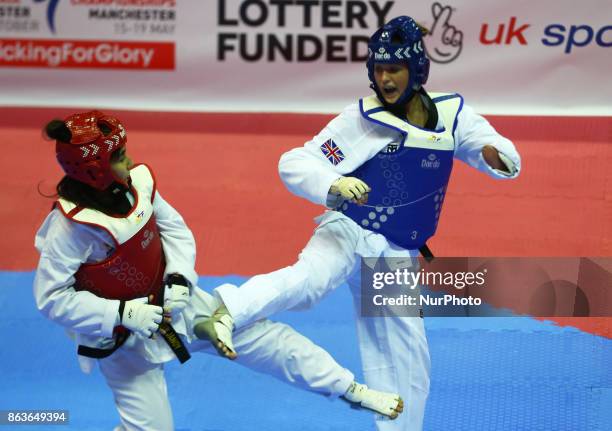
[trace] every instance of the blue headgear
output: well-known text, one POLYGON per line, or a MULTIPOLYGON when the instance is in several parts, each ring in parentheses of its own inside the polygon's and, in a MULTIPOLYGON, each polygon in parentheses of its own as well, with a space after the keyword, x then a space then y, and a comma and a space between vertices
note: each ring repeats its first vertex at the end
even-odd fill
POLYGON ((370 86, 376 93, 382 103, 387 105, 381 91, 377 86, 374 75, 374 69, 375 63, 394 64, 406 64, 409 71, 409 81, 406 89, 400 97, 391 107, 403 106, 421 86, 425 84, 428 78, 430 62, 426 55, 422 40, 422 33, 415 21, 409 16, 401 16, 391 20, 371 36, 368 45, 369 50, 367 63, 368 75, 370 82, 370 86))

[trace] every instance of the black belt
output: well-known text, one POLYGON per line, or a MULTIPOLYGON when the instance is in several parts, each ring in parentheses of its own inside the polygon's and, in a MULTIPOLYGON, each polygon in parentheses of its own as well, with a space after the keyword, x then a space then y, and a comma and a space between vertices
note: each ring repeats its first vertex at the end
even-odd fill
POLYGON ((431 262, 434 258, 434 256, 433 254, 427 245, 428 244, 424 244, 424 245, 418 248, 418 249, 421 254, 425 259, 427 262, 431 262))
MULTIPOLYGON (((181 364, 185 363, 191 356, 182 340, 170 323, 167 323, 162 320, 159 327, 159 332, 174 353, 181 364)), ((159 306, 163 306, 165 289, 162 287, 159 297, 159 306)))
MULTIPOLYGON (((180 363, 185 363, 191 356, 179 335, 178 335, 170 323, 162 322, 159 328, 159 332, 175 354, 180 363)), ((130 331, 118 333, 113 347, 108 349, 96 348, 83 345, 79 345, 77 351, 79 355, 96 359, 100 359, 108 357, 123 345, 131 333, 130 331)))
POLYGON ((132 332, 126 331, 119 332, 115 340, 115 343, 113 347, 109 349, 104 349, 91 347, 83 345, 79 345, 78 348, 77 353, 82 356, 98 359, 100 359, 108 357, 124 344, 127 339, 132 332))
MULTIPOLYGON (((419 247, 419 251, 425 260, 429 263, 433 261, 435 257, 430 249, 427 245, 427 244, 422 245, 424 246, 419 247)), ((420 317, 423 318, 424 316, 423 308, 421 308, 420 311, 420 317)))
POLYGON ((168 323, 162 321, 159 328, 159 332, 162 336, 168 345, 174 353, 181 364, 189 360, 191 356, 179 335, 176 332, 172 325, 168 323))

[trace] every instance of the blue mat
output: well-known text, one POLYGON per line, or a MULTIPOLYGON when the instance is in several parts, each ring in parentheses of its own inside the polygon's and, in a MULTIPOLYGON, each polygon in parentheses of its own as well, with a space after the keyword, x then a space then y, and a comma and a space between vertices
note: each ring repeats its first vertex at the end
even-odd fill
MULTIPOLYGON (((432 389, 427 408, 425 429, 429 431, 447 430, 552 431, 612 430, 612 340, 522 317, 518 318, 427 318, 426 323, 432 358, 432 389)), ((109 430, 119 423, 111 395, 98 371, 88 376, 79 371, 74 353, 74 346, 60 327, 44 319, 35 308, 31 292, 33 273, 0 272, 0 304, 4 317, 0 322, 2 345, 0 352, 0 410, 21 409, 64 409, 70 411, 70 426, 18 426, 18 430, 109 430)), ((321 396, 298 390, 264 375, 257 374, 220 358, 197 354, 183 367, 174 362, 167 367, 168 384, 177 430, 226 431, 260 430, 357 431, 374 429, 370 413, 350 409, 343 402, 333 402, 321 396)), ((314 309, 306 312, 285 312, 273 318, 289 324, 328 350, 341 364, 357 372, 360 368, 350 295, 346 287, 340 287, 314 309)), ((242 277, 201 277, 200 286, 207 289, 225 282, 241 282, 242 277)))

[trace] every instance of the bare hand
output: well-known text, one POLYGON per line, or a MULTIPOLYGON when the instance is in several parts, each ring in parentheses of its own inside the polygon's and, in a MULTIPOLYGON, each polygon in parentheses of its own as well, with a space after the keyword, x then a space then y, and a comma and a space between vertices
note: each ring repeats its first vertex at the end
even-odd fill
POLYGON ((503 171, 507 171, 508 170, 506 166, 500 158, 499 155, 498 150, 494 147, 490 145, 485 145, 482 150, 482 154, 485 161, 491 168, 503 171))

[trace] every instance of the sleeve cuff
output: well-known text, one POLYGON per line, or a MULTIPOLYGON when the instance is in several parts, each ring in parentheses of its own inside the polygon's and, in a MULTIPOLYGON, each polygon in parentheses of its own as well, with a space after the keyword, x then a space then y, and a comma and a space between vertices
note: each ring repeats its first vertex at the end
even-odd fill
POLYGON ((330 199, 329 191, 332 185, 337 179, 343 176, 334 172, 326 171, 328 170, 319 172, 320 181, 320 186, 321 188, 318 193, 319 203, 329 208, 330 206, 327 204, 333 202, 333 194, 330 199))
POLYGON ((113 337, 113 332, 114 328, 118 323, 118 313, 120 301, 118 300, 108 300, 107 305, 105 310, 101 327, 101 336, 109 338, 113 337))
POLYGON ((507 169, 506 168, 506 171, 495 170, 499 173, 506 176, 511 177, 516 176, 517 172, 518 174, 518 169, 515 163, 508 157, 503 153, 499 151, 498 150, 498 155, 501 160, 505 165, 507 169))
POLYGON ((193 268, 180 267, 180 265, 175 266, 170 264, 167 264, 164 274, 164 280, 171 274, 176 273, 182 275, 192 286, 196 286, 198 283, 198 276, 193 268))
POLYGON ((486 172, 491 176, 497 178, 505 178, 510 179, 515 178, 519 175, 519 170, 518 164, 513 161, 507 156, 498 149, 498 154, 501 160, 505 165, 507 167, 507 171, 504 171, 497 169, 492 168, 485 160, 481 152, 479 154, 479 160, 480 170, 484 170, 486 172))

